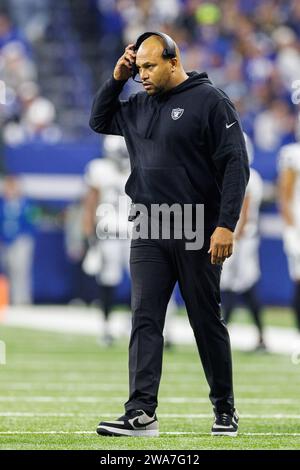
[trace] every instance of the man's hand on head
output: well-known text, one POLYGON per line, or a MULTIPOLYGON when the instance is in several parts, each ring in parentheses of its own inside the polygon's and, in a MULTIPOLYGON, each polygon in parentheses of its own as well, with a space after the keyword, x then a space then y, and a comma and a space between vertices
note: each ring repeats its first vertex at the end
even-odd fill
POLYGON ((129 44, 125 49, 125 50, 124 54, 120 57, 115 66, 113 74, 115 80, 127 80, 131 77, 132 73, 132 66, 135 62, 136 57, 136 53, 134 49, 134 44, 129 44))
POLYGON ((210 248, 208 252, 211 254, 211 263, 220 265, 224 262, 226 258, 228 258, 232 255, 233 249, 233 241, 234 235, 232 231, 224 227, 217 227, 213 233, 210 239, 210 248))

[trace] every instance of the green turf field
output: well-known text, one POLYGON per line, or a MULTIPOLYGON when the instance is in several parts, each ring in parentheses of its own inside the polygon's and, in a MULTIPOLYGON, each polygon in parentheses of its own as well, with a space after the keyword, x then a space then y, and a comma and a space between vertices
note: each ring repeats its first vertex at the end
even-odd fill
POLYGON ((100 437, 94 431, 100 418, 117 417, 123 413, 123 403, 127 398, 127 347, 125 343, 116 345, 109 349, 98 347, 94 338, 33 331, 19 328, 1 327, 0 339, 5 341, 7 350, 7 365, 0 365, 0 449, 194 449, 300 449, 300 365, 293 365, 289 356, 252 353, 234 353, 235 390, 237 405, 241 417, 239 438, 211 437, 209 433, 212 422, 211 407, 207 397, 208 390, 195 348, 191 346, 179 346, 165 353, 158 412, 161 434, 159 438, 122 438, 100 437))
MULTIPOLYGON (((264 307, 262 310, 262 319, 264 326, 269 326, 285 328, 295 328, 296 324, 295 317, 291 308, 283 307, 264 307)), ((239 324, 253 324, 251 316, 247 310, 243 307, 239 307, 234 310, 232 315, 231 322, 239 324)), ((186 311, 184 307, 180 307, 178 310, 178 314, 182 316, 187 316, 186 311)))

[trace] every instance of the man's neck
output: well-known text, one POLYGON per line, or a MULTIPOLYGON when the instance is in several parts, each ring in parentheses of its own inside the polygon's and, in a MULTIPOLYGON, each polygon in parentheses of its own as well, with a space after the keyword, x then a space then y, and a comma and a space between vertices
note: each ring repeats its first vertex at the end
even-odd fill
POLYGON ((184 70, 182 70, 177 73, 173 75, 172 80, 170 80, 170 85, 168 88, 168 90, 170 90, 175 87, 179 85, 188 79, 189 77, 184 70))

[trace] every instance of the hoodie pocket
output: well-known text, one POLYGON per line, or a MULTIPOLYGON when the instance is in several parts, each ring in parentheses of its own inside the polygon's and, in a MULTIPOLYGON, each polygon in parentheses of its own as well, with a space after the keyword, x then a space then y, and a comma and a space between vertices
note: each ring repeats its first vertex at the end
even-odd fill
POLYGON ((177 203, 184 204, 193 203, 193 204, 202 202, 199 194, 194 188, 183 165, 169 168, 147 167, 135 167, 125 186, 126 193, 136 202, 145 203, 153 203, 160 204, 165 203, 170 204, 177 203))
POLYGON ((133 167, 132 171, 125 185, 125 191, 127 195, 129 195, 133 202, 136 202, 136 198, 135 196, 138 191, 138 186, 139 180, 137 167, 133 167))

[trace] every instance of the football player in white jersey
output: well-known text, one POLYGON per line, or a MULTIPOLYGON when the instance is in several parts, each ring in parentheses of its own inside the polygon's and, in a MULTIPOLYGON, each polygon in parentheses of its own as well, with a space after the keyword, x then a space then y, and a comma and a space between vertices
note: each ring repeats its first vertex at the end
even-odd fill
MULTIPOLYGON (((258 255, 259 243, 258 225, 259 217, 259 209, 263 195, 263 183, 261 178, 257 171, 250 167, 250 175, 240 216, 235 232, 235 248, 231 257, 224 262, 221 277, 222 307, 224 319, 228 323, 237 302, 239 296, 241 297, 252 315, 253 319, 258 331, 258 339, 257 350, 265 350, 266 348, 263 333, 263 327, 261 319, 261 306, 256 293, 256 285, 260 276, 259 253, 258 255)), ((244 133, 249 161, 250 165, 253 160, 253 147, 249 137, 244 133)))
POLYGON ((91 245, 83 262, 83 268, 87 274, 95 275, 100 285, 100 295, 105 321, 102 342, 109 346, 114 339, 110 329, 109 316, 114 305, 115 295, 115 289, 122 279, 125 269, 129 271, 129 262, 130 240, 128 236, 128 222, 129 200, 125 193, 125 184, 130 172, 128 152, 123 137, 115 136, 107 136, 104 140, 104 158, 92 160, 87 166, 85 174, 85 181, 88 188, 84 202, 84 233, 87 239, 92 240, 91 245), (101 233, 100 223, 105 232, 101 233), (99 208, 103 212, 100 217, 99 208), (124 198, 121 204, 120 197, 124 198), (96 238, 96 225, 98 238, 96 238))
POLYGON ((278 162, 279 178, 279 205, 284 224, 283 237, 284 250, 287 256, 289 271, 291 277, 295 284, 293 306, 296 318, 297 329, 300 333, 300 143, 294 143, 283 146, 280 150, 278 162))

